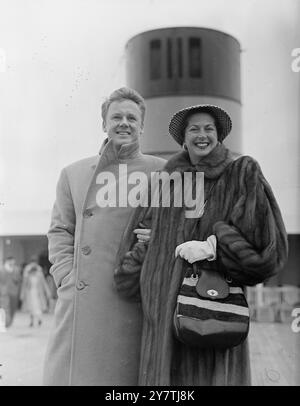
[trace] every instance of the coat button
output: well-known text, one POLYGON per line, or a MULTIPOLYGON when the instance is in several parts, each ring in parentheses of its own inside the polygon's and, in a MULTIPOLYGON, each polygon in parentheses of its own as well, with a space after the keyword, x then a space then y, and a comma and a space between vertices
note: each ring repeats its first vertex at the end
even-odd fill
POLYGON ((91 252, 91 248, 89 246, 85 246, 81 248, 81 250, 83 255, 89 255, 91 252))
POLYGON ((81 290, 83 289, 88 285, 83 281, 78 281, 76 286, 77 290, 81 290))
POLYGON ((93 212, 91 210, 87 209, 83 212, 83 217, 86 218, 92 217, 93 216, 93 212))

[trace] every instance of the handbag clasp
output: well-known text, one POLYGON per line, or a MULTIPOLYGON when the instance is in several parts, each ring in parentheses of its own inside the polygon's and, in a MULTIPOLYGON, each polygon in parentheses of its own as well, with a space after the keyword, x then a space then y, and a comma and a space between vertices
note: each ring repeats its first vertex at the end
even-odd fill
POLYGON ((213 289, 209 289, 211 290, 207 290, 207 294, 212 297, 215 297, 219 295, 218 291, 213 289))

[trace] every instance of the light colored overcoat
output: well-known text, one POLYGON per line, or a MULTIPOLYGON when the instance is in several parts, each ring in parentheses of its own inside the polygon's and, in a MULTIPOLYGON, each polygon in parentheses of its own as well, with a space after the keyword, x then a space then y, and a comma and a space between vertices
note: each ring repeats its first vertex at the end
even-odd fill
POLYGON ((108 184, 100 184, 102 173, 106 172, 115 175, 117 191, 121 180, 124 186, 124 178, 119 177, 120 164, 127 169, 128 175, 138 171, 148 174, 163 167, 165 161, 158 157, 140 154, 138 142, 123 145, 118 153, 114 150, 112 143, 108 142, 101 150, 100 155, 79 161, 63 169, 57 187, 57 194, 52 216, 51 226, 48 234, 49 244, 49 258, 53 264, 51 271, 58 289, 58 298, 55 310, 55 324, 48 346, 44 367, 44 385, 137 385, 138 375, 142 316, 140 304, 128 302, 120 297, 116 291, 113 278, 116 256, 125 227, 133 210, 131 206, 125 207, 99 207, 101 198, 100 193, 108 184))

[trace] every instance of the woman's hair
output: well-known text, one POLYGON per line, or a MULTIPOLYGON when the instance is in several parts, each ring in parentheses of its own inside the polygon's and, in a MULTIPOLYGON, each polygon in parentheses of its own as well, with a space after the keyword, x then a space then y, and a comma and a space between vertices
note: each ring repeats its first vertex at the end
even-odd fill
POLYGON ((103 103, 101 107, 102 118, 105 123, 106 119, 107 112, 111 103, 115 101, 119 101, 130 100, 136 103, 140 109, 142 118, 142 126, 144 122, 145 112, 146 108, 144 99, 143 98, 139 93, 132 89, 127 87, 123 87, 114 91, 103 103))
POLYGON ((182 131, 183 141, 185 138, 185 131, 188 124, 189 118, 193 115, 199 113, 206 113, 210 115, 214 120, 215 125, 216 127, 218 139, 219 140, 221 135, 223 131, 219 121, 215 115, 212 111, 206 108, 201 108, 197 111, 193 110, 189 112, 188 112, 184 119, 183 124, 182 131))

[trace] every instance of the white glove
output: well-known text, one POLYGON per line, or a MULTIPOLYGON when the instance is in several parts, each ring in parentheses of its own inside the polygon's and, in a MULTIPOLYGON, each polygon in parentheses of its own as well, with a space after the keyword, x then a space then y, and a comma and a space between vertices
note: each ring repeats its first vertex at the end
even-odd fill
POLYGON ((178 255, 186 260, 191 264, 197 261, 207 259, 208 261, 212 261, 216 259, 216 249, 217 241, 215 235, 210 235, 206 241, 198 241, 196 240, 188 241, 177 246, 175 252, 175 257, 179 256, 178 255))

